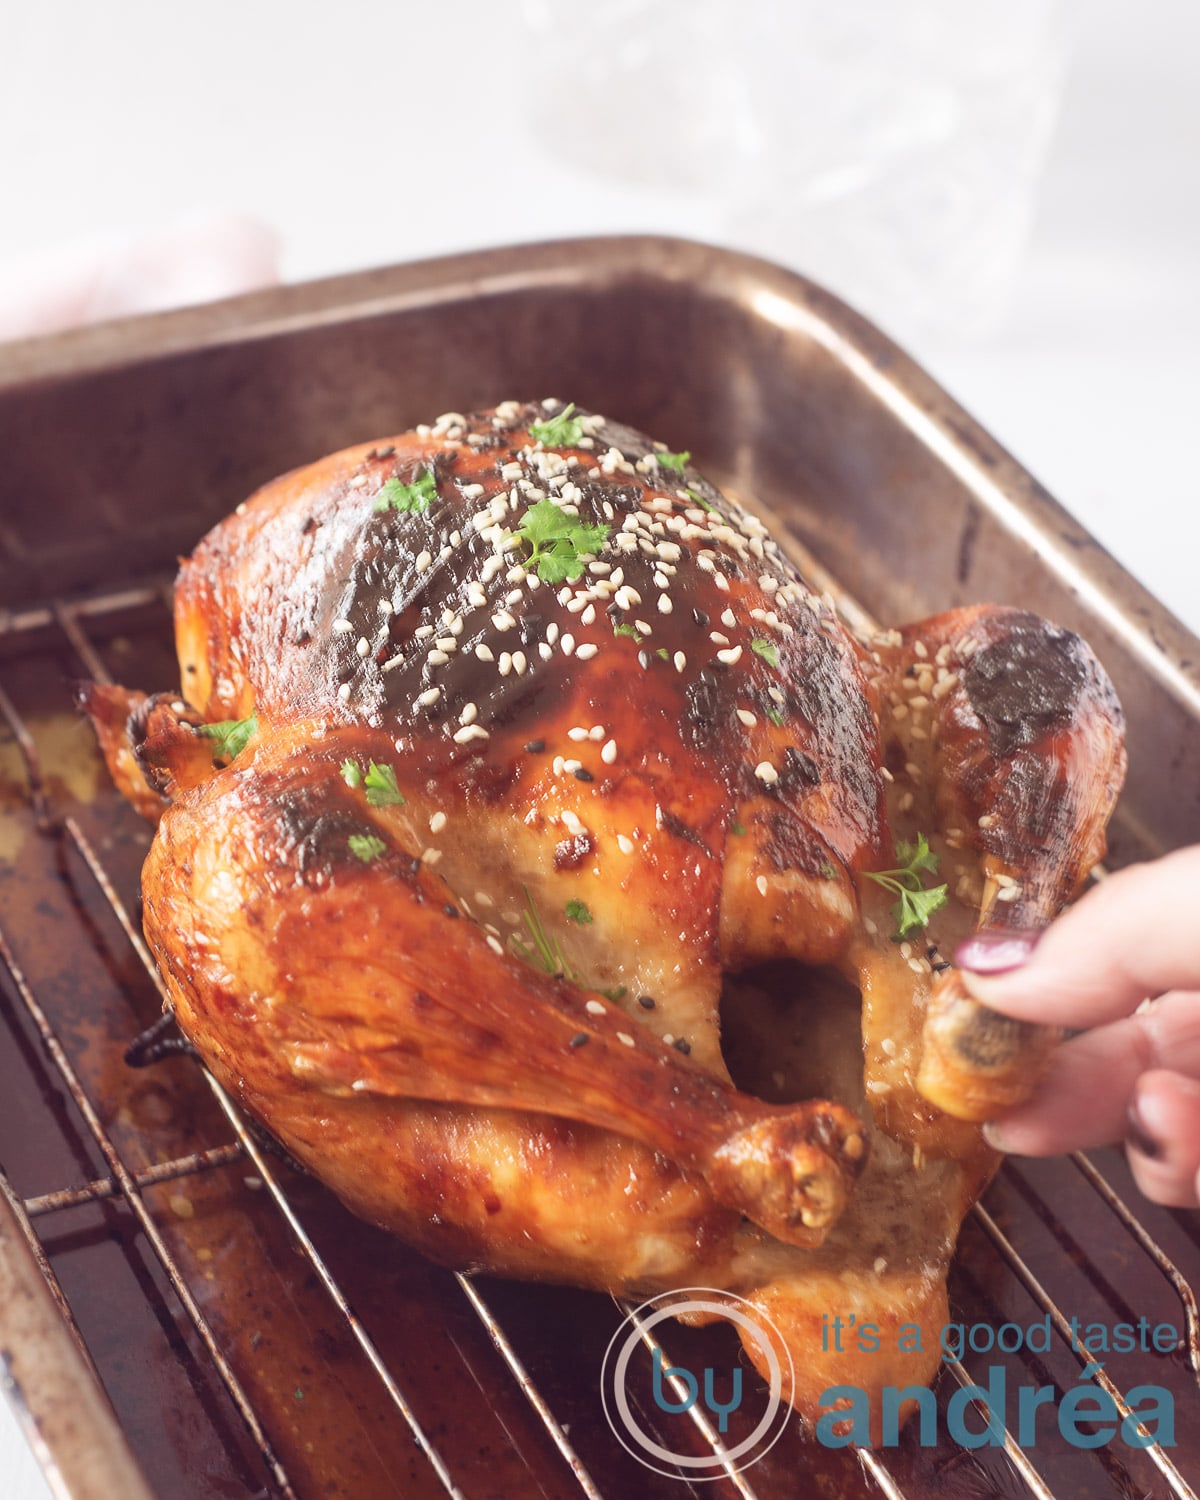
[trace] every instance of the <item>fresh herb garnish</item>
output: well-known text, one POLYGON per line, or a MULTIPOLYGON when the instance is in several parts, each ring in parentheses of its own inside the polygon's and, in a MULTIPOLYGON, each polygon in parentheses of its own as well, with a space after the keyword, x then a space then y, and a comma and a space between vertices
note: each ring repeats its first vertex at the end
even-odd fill
POLYGON ((346 759, 340 767, 340 773, 347 786, 353 789, 359 788, 363 782, 363 774, 357 762, 351 759, 346 759))
POLYGON ((566 903, 565 912, 567 919, 580 925, 587 925, 593 923, 593 918, 586 903, 578 899, 571 899, 566 903))
POLYGON ((437 496, 436 481, 433 469, 427 466, 416 480, 405 486, 394 476, 387 480, 375 496, 374 509, 378 512, 390 510, 426 513, 437 496))
POLYGON ((369 864, 383 854, 386 848, 386 842, 377 836, 366 834, 354 834, 349 836, 348 841, 349 850, 361 861, 369 864))
POLYGON ((620 1001, 627 993, 627 987, 622 985, 618 985, 607 989, 600 989, 598 992, 611 1002, 616 1003, 620 1001))
POLYGON ((774 643, 764 638, 753 638, 750 643, 752 652, 760 657, 773 667, 777 669, 779 664, 777 648, 774 643))
POLYGON ((681 472, 690 460, 691 456, 690 450, 678 453, 660 452, 655 454, 659 466, 678 472, 681 472))
POLYGON ((688 487, 686 492, 691 499, 703 510, 710 513, 716 513, 716 508, 703 497, 698 494, 694 489, 688 487))
POLYGON ((197 734, 214 740, 213 755, 229 760, 234 759, 245 747, 258 728, 258 722, 255 714, 251 714, 248 718, 204 724, 197 727, 197 734))
POLYGON ((626 636, 632 639, 640 641, 641 637, 640 633, 633 625, 622 623, 618 623, 613 626, 614 637, 626 636))
POLYGON ((538 502, 526 512, 522 525, 515 533, 517 539, 529 545, 531 550, 528 563, 534 567, 543 582, 554 584, 575 581, 584 571, 583 556, 597 552, 607 539, 609 528, 603 524, 588 525, 566 512, 549 499, 538 502))
POLYGON ((765 715, 769 721, 777 727, 782 727, 785 722, 785 716, 778 707, 768 707, 765 711, 765 715))
POLYGON ((735 820, 731 825, 731 831, 734 835, 741 836, 745 835, 746 829, 744 825, 739 821, 735 820))
POLYGON ((661 647, 656 650, 655 655, 664 661, 669 659, 669 651, 665 648, 661 647))
POLYGON ((388 764, 380 765, 371 760, 365 779, 366 799, 370 806, 404 805, 406 800, 399 790, 394 769, 388 764))
POLYGON ((839 873, 835 865, 830 861, 827 860, 823 862, 820 873, 825 880, 834 880, 838 879, 839 873))
POLYGON ((938 873, 939 856, 931 851, 925 835, 919 833, 915 842, 901 841, 896 848, 897 858, 902 862, 899 868, 878 872, 866 872, 866 877, 897 895, 899 899, 892 908, 892 914, 897 923, 895 939, 900 940, 928 924, 929 918, 947 902, 947 884, 929 888, 923 887, 920 876, 923 872, 938 873))
POLYGON ((576 446, 584 434, 582 419, 572 416, 576 405, 572 402, 567 405, 556 417, 531 423, 529 429, 530 437, 549 448, 576 446))
POLYGON ((547 934, 532 897, 526 887, 526 909, 523 915, 532 940, 532 947, 514 934, 508 940, 521 958, 541 968, 552 977, 560 976, 573 983, 578 982, 578 977, 568 963, 557 942, 547 934))

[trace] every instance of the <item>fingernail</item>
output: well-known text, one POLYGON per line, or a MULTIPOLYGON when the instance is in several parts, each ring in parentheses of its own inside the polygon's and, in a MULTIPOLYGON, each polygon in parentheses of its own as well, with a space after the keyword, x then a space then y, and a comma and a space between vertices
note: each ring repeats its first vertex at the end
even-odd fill
POLYGON ((1127 1122, 1126 1144, 1134 1149, 1149 1160, 1156 1160, 1162 1153, 1162 1145, 1150 1131, 1141 1112, 1136 1095, 1128 1107, 1127 1122))
POLYGON ((1001 1123, 989 1121, 982 1126, 982 1133, 987 1144, 997 1151, 1008 1153, 1010 1148, 1001 1123))
POLYGON ((996 975, 1009 972, 1024 965, 1033 953, 1041 934, 1039 929, 985 929, 975 933, 958 946, 954 955, 954 963, 960 968, 984 975, 996 975))

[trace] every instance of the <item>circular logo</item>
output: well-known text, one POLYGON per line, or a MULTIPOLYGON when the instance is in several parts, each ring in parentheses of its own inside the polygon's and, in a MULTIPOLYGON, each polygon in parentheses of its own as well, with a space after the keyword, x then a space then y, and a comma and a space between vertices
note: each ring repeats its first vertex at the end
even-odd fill
POLYGON ((642 1464, 668 1477, 711 1481, 749 1467, 763 1457, 781 1435, 792 1409, 783 1398, 785 1369, 790 1390, 794 1371, 788 1347, 771 1319, 742 1298, 715 1288, 690 1287, 660 1294, 634 1308, 617 1329, 606 1350, 601 1371, 601 1397, 606 1419, 621 1445, 642 1464), (748 1343, 756 1348, 756 1363, 767 1367, 770 1390, 765 1408, 749 1432, 744 1431, 749 1419, 744 1413, 744 1371, 735 1351, 721 1364, 695 1368, 675 1363, 657 1335, 658 1324, 686 1312, 715 1315, 736 1325, 748 1343), (694 1432, 672 1444, 670 1435, 681 1421, 699 1428, 708 1451, 696 1454, 694 1432), (634 1381, 641 1394, 637 1402, 631 1400, 630 1387, 634 1381), (648 1375, 649 1397, 644 1394, 648 1375))

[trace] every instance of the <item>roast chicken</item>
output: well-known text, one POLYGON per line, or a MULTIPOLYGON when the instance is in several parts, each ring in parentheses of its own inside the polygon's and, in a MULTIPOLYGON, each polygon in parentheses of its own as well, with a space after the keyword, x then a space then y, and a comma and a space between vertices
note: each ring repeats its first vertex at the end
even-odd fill
POLYGON ((724 495, 680 454, 599 416, 548 400, 462 415, 338 453, 270 482, 202 540, 180 570, 175 599, 180 689, 155 695, 92 684, 82 694, 117 783, 158 828, 143 872, 144 926, 181 1029, 242 1106, 353 1210, 447 1264, 634 1295, 698 1285, 735 1292, 771 1317, 793 1352, 792 1404, 811 1417, 826 1386, 909 1384, 935 1372, 948 1262, 961 1219, 997 1166, 977 1123, 1029 1095, 1055 1033, 999 1019, 968 1000, 947 957, 974 924, 1032 929, 1052 920, 1100 856, 1125 767, 1121 712, 1105 673, 1080 638, 1018 608, 964 607, 885 634, 856 634, 813 592, 755 514, 724 495), (842 1309, 884 1330, 881 1352, 822 1349, 821 1315, 842 1309), (931 1331, 922 1351, 899 1352, 887 1333, 912 1321, 931 1331))

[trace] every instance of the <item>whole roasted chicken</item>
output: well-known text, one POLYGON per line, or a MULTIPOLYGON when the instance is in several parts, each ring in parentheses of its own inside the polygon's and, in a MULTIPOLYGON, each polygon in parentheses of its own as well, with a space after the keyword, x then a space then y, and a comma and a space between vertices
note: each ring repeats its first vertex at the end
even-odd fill
POLYGON ((1053 918, 1098 858, 1124 769, 1121 714, 1107 677, 1079 638, 1021 610, 980 605, 872 637, 854 635, 810 589, 759 521, 663 445, 557 401, 505 404, 337 454, 271 482, 209 534, 182 567, 175 596, 181 692, 154 696, 96 685, 83 694, 118 784, 159 825, 143 876, 145 929, 183 1030, 223 1085, 352 1209, 446 1263, 635 1294, 700 1284, 736 1292, 769 1314, 793 1350, 792 1403, 810 1414, 829 1383, 904 1384, 930 1377, 940 1352, 823 1352, 821 1315, 846 1306, 883 1328, 945 1321, 945 1272, 961 1218, 996 1166, 976 1123, 1028 1095, 1054 1034, 994 1017, 967 999, 944 957, 974 923, 1033 928, 1053 918))

